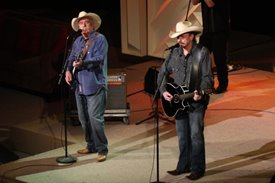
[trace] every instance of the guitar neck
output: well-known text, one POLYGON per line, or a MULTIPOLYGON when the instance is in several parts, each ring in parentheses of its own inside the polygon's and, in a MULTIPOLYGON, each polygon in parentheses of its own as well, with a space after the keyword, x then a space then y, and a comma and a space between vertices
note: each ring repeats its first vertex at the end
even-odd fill
POLYGON ((185 100, 193 97, 194 95, 194 93, 189 93, 185 94, 179 95, 179 100, 185 100))
MULTIPOLYGON (((192 91, 191 93, 187 93, 179 95, 178 98, 179 100, 183 100, 191 98, 195 95, 194 94, 192 91)), ((205 90, 202 90, 198 92, 198 95, 204 95, 211 94, 213 91, 213 89, 209 89, 205 90)))
MULTIPOLYGON (((78 62, 82 60, 84 56, 83 53, 81 53, 77 56, 76 61, 78 62)), ((75 74, 76 67, 73 67, 72 74, 75 74)))

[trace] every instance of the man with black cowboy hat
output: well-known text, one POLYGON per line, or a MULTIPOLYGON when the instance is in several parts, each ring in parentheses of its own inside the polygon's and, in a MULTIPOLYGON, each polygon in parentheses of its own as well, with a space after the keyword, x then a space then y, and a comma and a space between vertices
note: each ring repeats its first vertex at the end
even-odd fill
POLYGON ((80 154, 98 153, 97 161, 101 162, 106 160, 108 152, 108 142, 105 133, 105 128, 104 113, 106 106, 107 84, 107 63, 108 43, 104 35, 98 32, 97 31, 101 24, 101 19, 96 13, 86 13, 85 11, 81 11, 77 18, 72 18, 71 25, 74 31, 78 31, 81 30, 81 36, 77 37, 73 43, 71 51, 67 59, 68 65, 65 78, 68 85, 75 85, 75 96, 79 120, 84 131, 85 135, 85 139, 87 144, 85 148, 77 151, 80 154))
POLYGON ((179 157, 176 169, 167 172, 174 176, 186 173, 191 173, 186 177, 191 180, 196 180, 202 177, 205 172, 205 154, 204 129, 204 118, 208 103, 209 103, 209 93, 201 92, 209 89, 212 90, 214 86, 214 81, 211 67, 210 54, 207 48, 197 44, 196 40, 200 35, 202 31, 202 27, 193 25, 188 21, 181 21, 176 24, 176 31, 170 31, 169 36, 171 38, 176 38, 179 46, 172 49, 169 55, 165 60, 160 69, 158 77, 158 85, 160 85, 160 90, 161 96, 165 101, 169 101, 172 107, 174 99, 177 97, 167 90, 167 86, 170 86, 165 76, 171 75, 174 80, 173 86, 178 89, 178 87, 185 87, 189 90, 179 94, 192 93, 190 99, 184 99, 189 103, 183 108, 178 110, 177 114, 175 115, 176 127, 179 145, 179 157))

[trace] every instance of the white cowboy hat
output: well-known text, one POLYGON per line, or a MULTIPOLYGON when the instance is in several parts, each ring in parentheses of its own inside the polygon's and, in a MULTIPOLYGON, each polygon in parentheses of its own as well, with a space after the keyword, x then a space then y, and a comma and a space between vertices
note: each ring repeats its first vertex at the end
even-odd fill
POLYGON ((188 21, 181 21, 176 24, 176 30, 174 31, 170 31, 169 36, 171 38, 175 38, 182 34, 190 32, 198 33, 197 34, 198 37, 202 32, 203 27, 197 26, 192 25, 192 23, 188 21))
POLYGON ((94 23, 94 29, 96 30, 100 27, 101 23, 101 19, 97 14, 93 13, 88 13, 84 11, 81 11, 78 16, 77 18, 73 18, 71 22, 71 25, 74 31, 78 31, 79 29, 78 23, 80 19, 84 18, 85 17, 89 17, 93 19, 94 23))

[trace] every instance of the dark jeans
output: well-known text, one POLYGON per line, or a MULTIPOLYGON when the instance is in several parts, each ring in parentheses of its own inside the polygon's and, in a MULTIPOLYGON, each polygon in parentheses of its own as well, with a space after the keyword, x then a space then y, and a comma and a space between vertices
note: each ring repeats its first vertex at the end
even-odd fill
POLYGON ((85 133, 85 139, 87 143, 87 147, 90 151, 94 152, 98 152, 100 154, 107 154, 108 152, 108 143, 107 138, 105 134, 105 126, 104 115, 106 104, 106 89, 104 88, 99 89, 96 94, 91 95, 87 96, 83 95, 75 94, 76 101, 79 119, 82 127, 85 133))
POLYGON ((205 151, 204 132, 203 134, 204 128, 204 124, 205 108, 201 105, 200 109, 196 109, 192 112, 185 113, 176 119, 176 129, 179 142, 179 148, 180 152, 177 167, 176 169, 180 172, 186 169, 190 168, 192 172, 196 172, 203 173, 205 172, 205 151))

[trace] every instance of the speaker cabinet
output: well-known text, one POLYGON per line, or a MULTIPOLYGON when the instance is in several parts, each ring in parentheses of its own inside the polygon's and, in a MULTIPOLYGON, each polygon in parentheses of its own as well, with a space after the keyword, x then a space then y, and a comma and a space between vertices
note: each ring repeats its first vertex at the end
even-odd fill
POLYGON ((126 75, 122 73, 121 74, 115 75, 109 75, 108 78, 108 82, 107 99, 106 110, 113 109, 125 109, 127 108, 126 91, 126 75))
POLYGON ((158 71, 156 67, 155 68, 154 66, 149 68, 145 75, 144 82, 144 91, 151 95, 154 95, 156 91, 157 87, 157 79, 159 71, 158 71))
POLYGON ((126 81, 126 74, 122 73, 115 75, 109 75, 108 78, 108 85, 107 100, 106 109, 104 115, 107 118, 121 118, 122 120, 125 124, 129 124, 128 116, 130 115, 130 108, 128 103, 127 102, 127 98, 126 93, 127 95, 126 88, 127 88, 126 81))
MULTIPOLYGON (((122 119, 124 123, 129 124, 128 117, 130 114, 130 108, 126 98, 127 90, 126 92, 127 87, 126 82, 126 74, 124 73, 120 73, 118 74, 112 75, 108 75, 107 97, 106 105, 106 109, 104 115, 104 117, 109 118, 120 118, 122 119)), ((69 113, 68 115, 69 119, 73 125, 79 125, 78 117, 75 99, 74 95, 71 91, 69 102, 69 113)))

